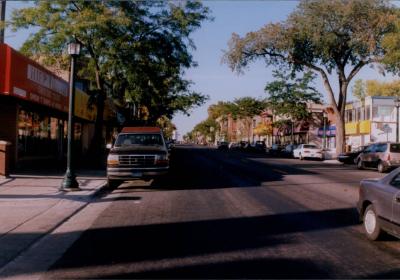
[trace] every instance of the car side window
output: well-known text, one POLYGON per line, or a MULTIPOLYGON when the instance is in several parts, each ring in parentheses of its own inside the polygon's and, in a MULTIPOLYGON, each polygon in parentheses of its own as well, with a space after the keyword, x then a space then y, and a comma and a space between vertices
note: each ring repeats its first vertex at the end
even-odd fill
POLYGON ((375 145, 370 145, 372 146, 367 147, 364 152, 366 153, 370 153, 374 151, 375 149, 375 145))
POLYGON ((400 173, 398 174, 394 177, 390 183, 390 185, 391 185, 397 188, 400 188, 400 173))
POLYGON ((378 152, 385 152, 387 149, 387 144, 378 144, 375 151, 378 152))

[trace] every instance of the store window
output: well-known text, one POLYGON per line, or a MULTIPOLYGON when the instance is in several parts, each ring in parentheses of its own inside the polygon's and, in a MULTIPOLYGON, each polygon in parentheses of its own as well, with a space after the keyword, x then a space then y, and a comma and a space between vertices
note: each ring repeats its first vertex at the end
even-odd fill
POLYGON ((353 110, 346 110, 345 113, 345 121, 348 122, 353 122, 353 110))
POLYGON ((373 106, 373 118, 386 117, 392 116, 390 115, 392 114, 394 107, 392 106, 386 106, 383 105, 379 106, 373 106))
POLYGON ((18 158, 31 157, 46 157, 56 155, 57 151, 57 124, 58 120, 41 113, 34 112, 21 108, 18 113, 18 158))
POLYGON ((362 119, 362 117, 361 108, 357 108, 356 111, 357 118, 356 121, 361 121, 362 119))
POLYGON ((364 120, 370 120, 371 117, 370 112, 370 106, 365 106, 365 112, 364 117, 365 115, 364 120))

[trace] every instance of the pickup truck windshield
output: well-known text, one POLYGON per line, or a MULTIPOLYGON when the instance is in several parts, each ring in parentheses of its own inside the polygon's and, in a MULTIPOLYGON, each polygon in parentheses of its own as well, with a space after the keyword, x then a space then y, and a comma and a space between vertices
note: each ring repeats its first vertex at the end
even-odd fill
POLYGON ((115 146, 121 146, 140 145, 158 145, 162 146, 163 142, 162 138, 160 134, 122 134, 120 135, 119 135, 115 143, 115 146))

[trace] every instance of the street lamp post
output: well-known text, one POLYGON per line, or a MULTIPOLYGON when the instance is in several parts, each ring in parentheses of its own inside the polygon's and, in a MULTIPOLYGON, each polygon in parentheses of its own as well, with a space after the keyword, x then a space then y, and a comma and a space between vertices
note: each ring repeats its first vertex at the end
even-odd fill
POLYGON ((74 112, 75 90, 75 62, 77 57, 80 53, 80 44, 76 42, 72 42, 68 44, 68 53, 71 57, 71 63, 69 85, 69 102, 68 125, 68 134, 67 157, 67 169, 61 185, 61 190, 66 191, 73 191, 80 190, 78 181, 76 180, 76 176, 74 170, 72 146, 73 148, 74 112))
POLYGON ((398 144, 399 140, 399 111, 400 103, 400 99, 398 96, 395 100, 396 112, 397 113, 396 116, 396 141, 398 144))
POLYGON ((323 149, 326 149, 326 123, 327 115, 326 111, 323 111, 323 149))

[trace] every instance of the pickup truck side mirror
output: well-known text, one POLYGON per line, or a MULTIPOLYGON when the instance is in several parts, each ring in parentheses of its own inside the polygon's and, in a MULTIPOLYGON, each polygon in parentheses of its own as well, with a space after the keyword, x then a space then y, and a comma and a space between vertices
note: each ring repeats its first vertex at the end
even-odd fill
POLYGON ((112 149, 112 144, 110 143, 106 145, 106 149, 108 149, 108 150, 112 149))

